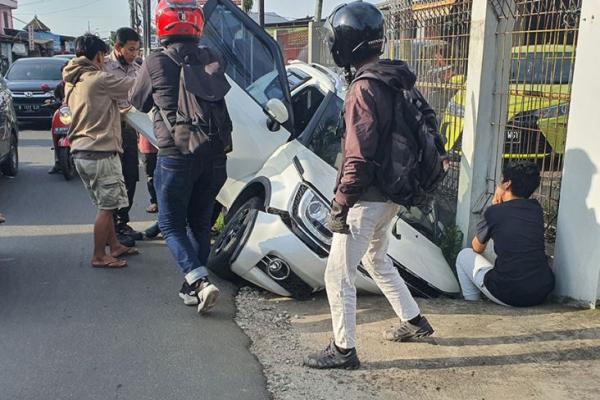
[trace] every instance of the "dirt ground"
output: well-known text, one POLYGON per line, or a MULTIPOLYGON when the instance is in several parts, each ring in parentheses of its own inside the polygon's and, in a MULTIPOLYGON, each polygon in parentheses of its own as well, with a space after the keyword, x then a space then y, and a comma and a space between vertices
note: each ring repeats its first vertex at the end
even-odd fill
POLYGON ((398 321, 383 296, 359 296, 358 329, 358 349, 362 367, 357 371, 314 371, 302 367, 302 358, 309 352, 323 348, 332 336, 327 299, 322 293, 310 301, 302 302, 279 298, 256 289, 242 288, 237 298, 238 312, 237 321, 253 341, 251 349, 264 366, 270 390, 275 400, 332 399, 354 400, 359 399, 466 399, 502 400, 523 399, 600 399, 600 310, 581 310, 554 305, 528 309, 505 308, 488 302, 469 303, 452 300, 417 300, 436 331, 433 337, 411 343, 389 343, 381 339, 381 332, 398 321))

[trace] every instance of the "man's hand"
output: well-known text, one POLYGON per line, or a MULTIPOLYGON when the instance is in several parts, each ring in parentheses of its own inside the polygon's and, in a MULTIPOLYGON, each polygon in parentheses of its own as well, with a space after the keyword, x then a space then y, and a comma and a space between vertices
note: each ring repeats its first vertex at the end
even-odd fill
POLYGON ((503 194, 503 190, 498 186, 496 189, 492 202, 492 205, 497 205, 503 203, 502 196, 503 194))
POLYGON ((333 199, 331 211, 328 219, 327 224, 328 229, 335 233, 344 234, 350 234, 350 228, 346 221, 349 209, 345 206, 341 205, 334 200, 333 199))

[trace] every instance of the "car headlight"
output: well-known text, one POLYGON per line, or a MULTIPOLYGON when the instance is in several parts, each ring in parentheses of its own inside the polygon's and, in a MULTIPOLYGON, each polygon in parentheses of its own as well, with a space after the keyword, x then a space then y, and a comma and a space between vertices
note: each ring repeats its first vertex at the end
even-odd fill
POLYGON ((300 185, 294 197, 294 201, 291 214, 292 218, 302 231, 316 241, 323 247, 329 247, 331 244, 332 234, 326 226, 327 219, 330 211, 330 207, 322 197, 306 185, 300 185))
POLYGON ((567 103, 557 105, 541 109, 535 111, 534 114, 538 119, 542 119, 555 118, 568 115, 569 111, 569 104, 567 103))
POLYGON ((453 100, 451 100, 448 105, 447 109, 447 113, 453 116, 464 118, 465 110, 465 109, 464 105, 461 105, 457 103, 453 100))

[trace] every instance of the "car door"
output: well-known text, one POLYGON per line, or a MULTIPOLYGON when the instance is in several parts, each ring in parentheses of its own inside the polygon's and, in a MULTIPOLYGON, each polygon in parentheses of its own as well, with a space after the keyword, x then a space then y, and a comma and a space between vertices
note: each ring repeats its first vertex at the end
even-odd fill
POLYGON ((232 88, 226 99, 233 124, 233 137, 234 151, 228 155, 228 177, 239 181, 261 169, 267 159, 292 136, 294 124, 290 93, 283 58, 278 44, 257 24, 229 0, 209 0, 204 8, 206 22, 202 43, 217 51, 226 63, 226 73, 232 88), (290 116, 289 120, 278 130, 274 132, 270 131, 267 124, 268 118, 265 112, 267 102, 272 99, 278 99, 284 103, 290 116))

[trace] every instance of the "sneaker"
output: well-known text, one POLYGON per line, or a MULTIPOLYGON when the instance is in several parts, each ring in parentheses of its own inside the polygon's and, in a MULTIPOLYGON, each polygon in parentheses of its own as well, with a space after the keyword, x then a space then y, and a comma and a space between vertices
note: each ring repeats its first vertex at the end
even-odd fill
POLYGON ((139 241, 143 240, 143 235, 141 232, 135 231, 132 227, 127 224, 123 224, 118 227, 118 230, 120 234, 126 235, 130 237, 135 241, 139 241))
POLYGON ((179 293, 179 297, 183 300, 184 304, 188 306, 196 306, 199 302, 198 295, 194 286, 189 285, 185 280, 179 293))
POLYGON ((420 321, 416 324, 413 324, 408 321, 402 322, 398 327, 390 329, 384 332, 383 336, 385 340, 399 342, 403 342, 408 341, 414 338, 420 338, 430 336, 435 332, 425 317, 421 317, 420 321))
POLYGON ((198 281, 192 285, 197 293, 198 301, 198 305, 197 312, 200 314, 209 313, 214 307, 220 294, 220 290, 206 278, 205 278, 198 281))
POLYGON ((357 355, 356 349, 352 349, 346 354, 341 353, 338 349, 333 339, 328 346, 322 351, 309 355, 304 361, 304 365, 310 368, 319 369, 339 369, 354 370, 360 368, 360 362, 357 355))
POLYGON ((57 164, 55 164, 48 172, 48 174, 56 174, 62 171, 59 165, 57 164))
POLYGON ((152 214, 156 214, 158 212, 158 208, 157 204, 153 203, 146 208, 146 212, 152 214))
POLYGON ((117 232, 117 240, 124 246, 129 247, 133 247, 136 245, 136 241, 130 236, 122 233, 123 232, 117 232))
POLYGON ((144 231, 144 237, 148 239, 153 239, 157 237, 160 233, 160 229, 158 223, 156 223, 144 231))

